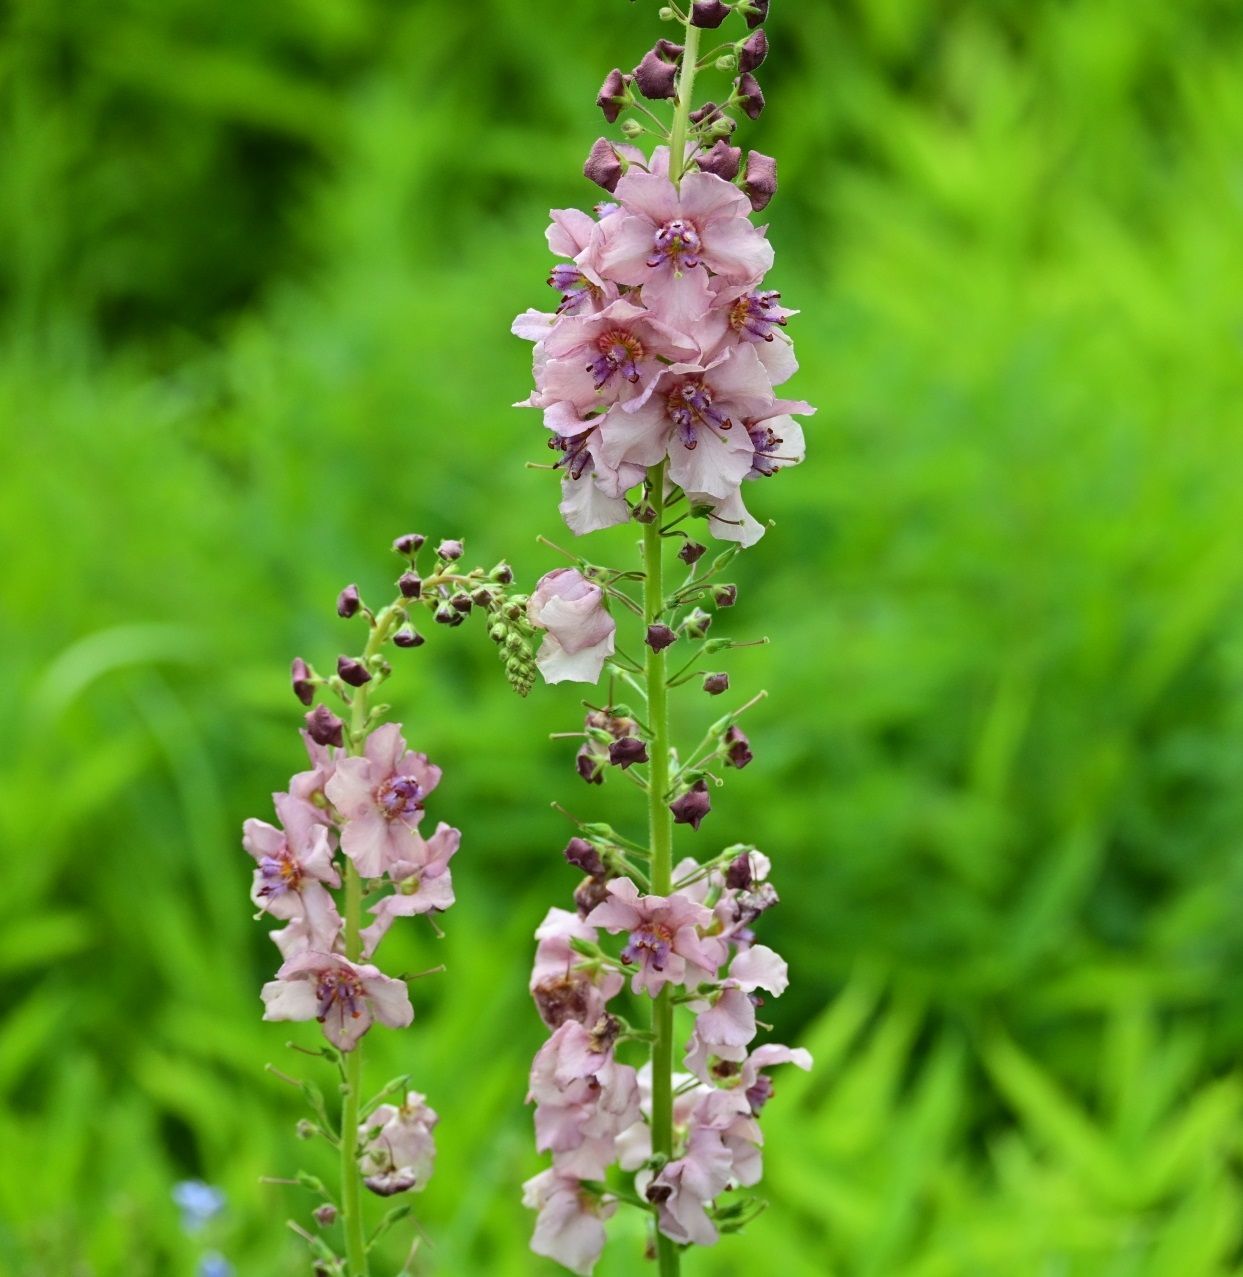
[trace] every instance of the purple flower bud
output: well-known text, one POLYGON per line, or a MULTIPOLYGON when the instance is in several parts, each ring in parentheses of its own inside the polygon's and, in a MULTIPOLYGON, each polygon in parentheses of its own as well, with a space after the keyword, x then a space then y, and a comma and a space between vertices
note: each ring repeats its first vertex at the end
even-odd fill
POLYGON ((437 546, 436 553, 441 560, 450 561, 455 561, 461 558, 464 552, 464 548, 461 540, 446 539, 437 546))
POLYGON ((396 538, 393 542, 394 551, 405 556, 411 556, 421 548, 426 539, 422 534, 410 533, 396 538))
POLYGON ((490 574, 491 579, 500 584, 504 585, 513 583, 514 577, 512 567, 506 562, 501 562, 493 568, 490 574))
POLYGON ((361 607, 361 601, 358 589, 356 584, 351 584, 341 591, 337 600, 337 611, 340 618, 348 619, 357 614, 361 607))
POLYGON ((747 115, 752 119, 757 119, 764 109, 765 101, 761 87, 755 77, 748 71, 740 77, 736 83, 735 92, 735 99, 747 115))
POLYGON ((667 648, 676 642, 677 636, 671 628, 663 624, 656 624, 648 627, 645 642, 655 652, 659 652, 667 648))
POLYGON ((762 25, 767 19, 769 12, 770 0, 745 0, 738 7, 739 11, 745 16, 748 27, 753 29, 762 25))
POLYGON ((705 29, 714 29, 719 28, 725 19, 729 16, 730 10, 721 0, 694 0, 691 17, 691 25, 705 29))
POLYGON ((732 890, 747 890, 753 883, 753 874, 751 864, 750 853, 741 853, 728 867, 725 874, 725 886, 732 890))
POLYGON ((718 139, 710 151, 699 153, 696 157, 696 163, 701 171, 713 174, 727 181, 733 181, 741 168, 742 150, 728 145, 724 139, 718 139))
POLYGON ((304 660, 299 657, 294 659, 291 665, 291 684, 294 694, 303 705, 309 706, 313 703, 315 688, 312 672, 304 660))
POLYGON ((452 626, 460 623, 462 619, 461 615, 452 608, 448 602, 444 602, 437 607, 434 614, 434 621, 438 624, 452 626))
POLYGON ((709 101, 690 113, 689 118, 692 123, 698 126, 715 121, 723 117, 720 106, 715 101, 709 101))
POLYGON ((631 77, 623 74, 620 69, 614 68, 607 76, 596 99, 596 104, 602 111, 607 122, 611 124, 615 123, 621 111, 631 101, 628 89, 631 77))
POLYGON ((404 625, 393 635, 393 641, 396 646, 403 648, 417 648, 425 643, 425 638, 409 625, 404 625))
POLYGON ((641 94, 649 100, 671 99, 676 96, 676 85, 679 61, 683 53, 683 47, 662 38, 644 57, 634 71, 634 80, 641 94))
POLYGON ((465 615, 470 613, 473 605, 470 597, 464 593, 460 592, 454 594, 449 601, 451 606, 457 611, 465 615))
POLYGON ((700 779, 690 789, 668 806, 673 815, 675 823, 691 825, 697 831, 701 822, 711 809, 711 804, 706 782, 700 779))
POLYGON ((337 667, 337 672, 342 681, 354 687, 362 687, 372 679, 372 675, 360 661, 354 658, 342 655, 338 658, 337 667))
POLYGON ((776 193, 778 184, 776 159, 751 150, 748 155, 744 180, 742 188, 750 199, 753 210, 759 211, 766 207, 776 193))
POLYGON ((730 727, 724 735, 723 740, 726 747, 726 763, 740 770, 753 761, 753 756, 747 736, 736 725, 730 727))
POLYGON ((678 557, 689 566, 697 562, 706 552, 707 546, 687 540, 679 550, 678 557))
POLYGON ((308 734, 315 743, 325 746, 343 747, 343 721, 321 704, 305 716, 305 723, 308 734))
POLYGON ((624 172, 624 166, 621 158, 612 143, 607 138, 599 138, 593 146, 584 165, 583 174, 590 180, 609 192, 613 192, 624 172))
POLYGON ((713 587, 713 598, 718 608, 734 606, 737 600, 738 591, 735 584, 719 584, 713 587))
POLYGON ((588 784, 604 784, 602 775, 603 759, 593 751, 589 743, 585 743, 580 748, 576 756, 576 769, 579 775, 588 784))
POLYGON ((337 1209, 332 1203, 323 1203, 313 1211, 313 1216, 317 1224, 322 1227, 331 1226, 336 1220, 338 1213, 337 1209))
POLYGON ((650 502, 644 501, 633 510, 633 518, 641 524, 647 525, 655 522, 658 516, 656 511, 650 502))
POLYGON ((628 736, 613 742, 609 749, 609 759, 612 764, 620 767, 624 770, 633 764, 649 762, 645 741, 637 737, 628 736))
POLYGON ((397 583, 400 592, 404 598, 411 599, 420 598, 422 590, 422 580, 413 570, 402 574, 397 583))
POLYGON ((756 31, 739 45, 739 70, 743 73, 754 71, 766 60, 769 50, 769 45, 765 32, 761 29, 756 31))
POLYGON ((568 863, 581 869, 593 878, 603 878, 606 874, 606 867, 598 849, 595 845, 579 837, 573 837, 568 843, 563 854, 568 863))
POLYGON ((470 599, 475 605, 485 609, 490 608, 495 600, 495 596, 490 590, 485 587, 480 587, 471 592, 470 599))
POLYGON ((728 674, 724 672, 706 674, 703 681, 703 690, 710 695, 719 695, 727 691, 730 685, 728 674))

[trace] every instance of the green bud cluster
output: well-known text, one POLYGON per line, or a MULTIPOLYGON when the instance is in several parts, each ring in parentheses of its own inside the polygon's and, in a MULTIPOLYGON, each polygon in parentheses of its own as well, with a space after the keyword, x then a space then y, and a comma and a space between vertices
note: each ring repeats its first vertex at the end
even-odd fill
POLYGON ((537 634, 527 617, 527 595, 499 595, 493 599, 489 609, 489 636, 498 647, 498 654, 504 665, 507 679, 517 693, 524 697, 529 693, 534 683, 537 671, 534 653, 537 634))

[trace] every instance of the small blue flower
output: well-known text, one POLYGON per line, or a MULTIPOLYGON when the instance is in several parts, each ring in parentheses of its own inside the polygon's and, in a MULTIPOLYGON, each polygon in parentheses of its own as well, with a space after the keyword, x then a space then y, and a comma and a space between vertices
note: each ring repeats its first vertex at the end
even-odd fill
POLYGON ((216 1252, 209 1252, 201 1258, 197 1272, 197 1277, 234 1277, 235 1269, 224 1256, 216 1252))
POLYGON ((174 1188, 172 1195, 174 1202, 180 1207, 182 1214, 182 1227, 188 1233, 193 1234, 202 1230, 206 1225, 223 1212, 226 1202, 224 1192, 199 1180, 189 1180, 178 1183, 174 1188))

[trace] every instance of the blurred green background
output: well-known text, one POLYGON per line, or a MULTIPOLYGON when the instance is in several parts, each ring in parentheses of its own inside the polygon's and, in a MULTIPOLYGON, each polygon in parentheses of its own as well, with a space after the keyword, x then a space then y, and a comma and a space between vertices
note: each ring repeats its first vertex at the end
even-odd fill
MULTIPOLYGON (((739 564, 735 632, 775 638, 733 662, 735 689, 773 693, 748 721, 758 762, 731 782, 695 846, 752 838, 775 858, 784 900, 764 936, 791 959, 794 985, 772 1012, 778 1036, 816 1051, 812 1078, 784 1076, 767 1115, 769 1212, 746 1235, 687 1261, 688 1277, 767 1271, 798 1277, 1208 1277, 1243 1272, 1243 609, 1243 301, 1243 12, 1231 0, 775 0, 766 115, 744 136, 781 160, 784 187, 768 216, 803 369, 791 389, 819 404, 807 466, 755 491, 754 508, 779 526, 739 564)), ((472 560, 512 559, 525 582, 556 562, 533 538, 559 530, 536 417, 507 407, 527 392, 529 350, 507 334, 513 312, 546 302, 545 210, 596 198, 577 170, 600 125, 590 101, 608 67, 634 63, 657 33, 654 0, 477 0, 452 6, 423 0, 10 0, 0 19, 0 654, 0 846, 0 1273, 23 1277, 179 1277, 193 1273, 201 1244, 181 1236, 170 1187, 191 1175, 224 1187, 232 1205, 210 1240, 247 1277, 306 1273, 304 1252, 280 1222, 310 1200, 256 1180, 322 1161, 292 1135, 300 1101, 262 1066, 297 1068, 285 1027, 261 1024, 257 992, 277 954, 249 913, 239 827, 300 762, 288 658, 330 659, 345 644, 331 603, 347 580, 377 596, 394 577, 387 542, 400 531, 466 535, 472 560)), ((465 830, 445 940, 411 927, 389 965, 448 963, 448 975, 415 985, 416 1028, 367 1039, 373 1081, 409 1069, 442 1115, 438 1175, 417 1206, 429 1237, 420 1272, 510 1277, 556 1271, 528 1253, 518 1183, 536 1170, 523 1077, 543 1033, 525 994, 532 928, 575 882, 558 857, 568 829, 549 802, 619 816, 632 807, 630 789, 584 790, 552 732, 575 723, 574 688, 514 699, 476 626, 411 653, 393 690, 412 739, 446 768, 431 814, 465 830)), ((641 1272, 637 1222, 620 1219, 603 1277, 641 1272)), ((685 695, 686 721, 718 708, 685 695)), ((620 531, 594 552, 626 552, 620 531)))

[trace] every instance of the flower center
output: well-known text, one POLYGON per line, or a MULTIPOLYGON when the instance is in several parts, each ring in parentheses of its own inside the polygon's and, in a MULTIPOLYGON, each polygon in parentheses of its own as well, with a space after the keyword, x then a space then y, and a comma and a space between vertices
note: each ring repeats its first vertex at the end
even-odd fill
POLYGON ((322 1024, 334 1008, 339 1008, 343 1016, 348 1015, 355 1020, 361 1016, 364 993, 360 980, 351 972, 330 968, 319 972, 316 990, 318 1001, 317 1020, 322 1024))
POLYGON ((660 923, 648 921, 629 934, 629 942, 620 955, 623 962, 649 966, 658 971, 664 971, 672 948, 673 934, 668 927, 660 923))
POLYGON ((782 460, 777 451, 784 441, 765 423, 759 423, 747 427, 755 450, 751 473, 767 477, 772 476, 779 467, 778 463, 782 460))
POLYGON ((558 264, 553 267, 548 281, 549 285, 562 294, 562 299, 558 307, 558 314, 575 314, 584 308, 592 298, 600 294, 600 288, 589 280, 577 266, 563 264, 558 264))
POLYGON ((731 305, 729 315, 730 326, 741 335, 748 335, 755 339, 770 342, 774 340, 774 326, 786 326, 787 320, 779 311, 780 292, 773 290, 748 292, 740 297, 731 305))
POLYGON ((701 237, 691 221, 679 218, 663 224, 654 235, 654 253, 646 264, 653 269, 671 263, 675 274, 680 274, 683 268, 691 269, 701 264, 699 255, 702 247, 701 237))
POLYGON ((278 896, 290 891, 297 892, 300 888, 303 876, 302 868, 286 845, 276 856, 265 856, 258 862, 263 885, 259 889, 258 896, 268 898, 278 896))
POLYGON ((689 450, 693 450, 698 444, 697 428, 702 426, 723 430, 731 429, 732 421, 713 407, 713 391, 702 378, 687 378, 678 384, 669 394, 666 401, 668 414, 675 425, 682 443, 689 450))
POLYGON ((422 810, 422 791, 417 781, 407 776, 393 776, 381 784, 375 792, 375 803, 387 821, 412 819, 422 810))
POLYGON ((598 337, 595 344, 600 355, 587 365, 587 370, 592 373, 596 390, 600 390, 619 372, 633 383, 638 381, 640 376, 637 365, 644 355, 643 345, 637 337, 623 329, 615 328, 606 331, 598 337))

